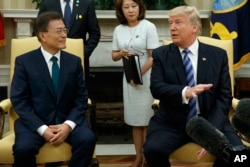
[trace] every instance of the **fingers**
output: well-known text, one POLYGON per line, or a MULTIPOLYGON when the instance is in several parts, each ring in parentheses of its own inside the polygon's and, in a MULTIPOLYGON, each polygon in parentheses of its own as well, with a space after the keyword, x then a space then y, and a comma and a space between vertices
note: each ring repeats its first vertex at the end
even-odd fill
POLYGON ((212 84, 199 84, 194 87, 196 87, 200 89, 207 90, 208 90, 214 85, 212 84))
POLYGON ((54 134, 53 137, 50 138, 49 143, 50 143, 55 146, 56 146, 60 144, 65 141, 69 134, 71 130, 71 127, 68 125, 64 123, 65 124, 61 124, 50 127, 54 134))
POLYGON ((62 140, 63 138, 61 137, 63 133, 63 130, 60 125, 51 125, 51 127, 50 125, 48 129, 47 127, 47 131, 48 131, 50 135, 48 137, 47 135, 46 141, 53 145, 55 145, 55 146, 60 144, 61 142, 62 144, 62 140))
POLYGON ((199 84, 191 88, 192 90, 193 97, 195 97, 201 93, 208 90, 212 87, 212 84, 199 84))
POLYGON ((122 56, 127 59, 129 59, 127 55, 122 56))
POLYGON ((136 82, 135 84, 134 82, 131 78, 130 83, 130 85, 133 86, 137 86, 136 82))
POLYGON ((50 130, 50 128, 47 128, 43 134, 43 137, 48 143, 50 140, 54 135, 53 131, 50 130))
POLYGON ((204 157, 207 152, 203 147, 201 150, 197 151, 197 155, 198 153, 197 158, 199 160, 203 157, 204 157))
POLYGON ((120 50, 120 52, 121 58, 125 58, 128 59, 129 54, 128 50, 124 49, 122 50, 120 50))
POLYGON ((62 134, 63 136, 62 132, 59 132, 55 134, 49 141, 49 143, 55 146, 59 145, 60 144, 64 141, 63 138, 62 134))
POLYGON ((200 94, 205 91, 209 90, 213 85, 214 84, 199 84, 193 87, 187 87, 186 91, 185 93, 186 97, 190 99, 191 98, 195 98, 200 94))

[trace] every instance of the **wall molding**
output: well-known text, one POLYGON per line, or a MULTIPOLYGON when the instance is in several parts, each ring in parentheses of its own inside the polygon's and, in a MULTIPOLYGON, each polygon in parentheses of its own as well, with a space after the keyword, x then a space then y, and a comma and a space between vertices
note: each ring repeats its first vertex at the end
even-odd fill
MULTIPOLYGON (((118 24, 114 10, 96 10, 97 17, 100 25, 101 31, 101 38, 99 43, 97 47, 90 58, 90 67, 113 67, 122 66, 122 62, 116 62, 112 61, 111 56, 111 48, 113 31, 116 25, 118 24)), ((32 9, 0 9, 3 14, 3 18, 12 18, 16 25, 16 38, 23 38, 27 37, 32 36, 33 30, 34 21, 37 16, 38 10, 32 9)), ((160 42, 164 39, 170 39, 169 31, 165 30, 169 28, 167 19, 169 18, 167 10, 146 10, 146 19, 148 19, 156 25, 159 36, 160 42)), ((211 10, 200 10, 200 14, 202 19, 206 19, 206 20, 210 18, 211 10)))
MULTIPOLYGON (((94 67, 117 66, 121 66, 121 63, 113 62, 111 59, 111 48, 110 46, 112 42, 112 34, 115 26, 118 24, 116 19, 115 10, 96 10, 97 18, 98 18, 101 30, 101 37, 100 42, 90 58, 90 66, 94 67)), ((34 9, 0 9, 0 11, 3 15, 4 18, 11 18, 16 24, 16 38, 23 38, 27 37, 32 36, 33 28, 34 21, 37 16, 38 10, 34 9)), ((169 39, 169 32, 165 29, 169 28, 167 20, 169 17, 166 10, 146 10, 146 18, 153 22, 156 25, 159 36, 160 41, 164 39, 169 39)), ((250 62, 246 62, 241 69, 235 72, 235 77, 248 76, 248 72, 250 68, 250 62)), ((200 16, 205 23, 209 25, 209 21, 211 14, 211 10, 199 10, 200 16)), ((0 82, 1 83, 2 78, 0 82)))
MULTIPOLYGON (((1 12, 5 18, 36 18, 37 16, 38 10, 32 9, 0 9, 1 12)), ((146 13, 146 18, 151 19, 157 19, 161 18, 164 19, 170 18, 169 17, 167 13, 169 11, 165 10, 147 10, 146 13)), ((115 11, 113 10, 96 10, 97 18, 100 19, 116 19, 115 11)), ((211 12, 210 10, 199 10, 200 14, 200 16, 202 19, 211 17, 210 16, 211 12)))

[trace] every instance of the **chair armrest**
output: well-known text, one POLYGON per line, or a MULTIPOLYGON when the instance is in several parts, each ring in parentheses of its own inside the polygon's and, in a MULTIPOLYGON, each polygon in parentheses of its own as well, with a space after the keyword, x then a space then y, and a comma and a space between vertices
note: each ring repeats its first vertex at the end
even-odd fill
MULTIPOLYGON (((11 101, 9 100, 11 99, 4 99, 6 100, 2 100, 0 103, 0 111, 6 113, 11 109, 12 105, 11 101)), ((91 99, 88 99, 88 108, 91 108, 92 107, 92 103, 91 99)))
POLYGON ((153 104, 152 102, 152 106, 151 106, 154 111, 158 109, 159 109, 159 100, 158 99, 154 99, 153 104))
POLYGON ((12 106, 10 99, 4 99, 6 100, 2 100, 0 103, 0 139, 2 139, 3 132, 5 120, 5 113, 7 113, 12 106))
MULTIPOLYGON (((232 103, 232 109, 235 111, 239 101, 239 99, 233 98, 232 103)), ((159 108, 159 100, 155 99, 152 104, 152 109, 155 110, 159 108)))
POLYGON ((3 133, 5 118, 5 113, 0 107, 0 141, 2 138, 3 133))
POLYGON ((236 110, 236 108, 240 100, 235 98, 233 98, 232 103, 232 108, 235 112, 236 110))
POLYGON ((87 101, 88 105, 87 103, 88 108, 86 113, 86 117, 89 125, 90 125, 91 128, 92 126, 92 122, 91 117, 93 113, 93 107, 92 102, 90 98, 88 98, 88 103, 87 101))
POLYGON ((92 102, 90 98, 88 98, 88 103, 87 101, 88 105, 88 108, 92 107, 92 102))
POLYGON ((11 99, 5 99, 1 101, 0 104, 0 110, 4 111, 6 114, 12 106, 12 104, 10 100, 11 99))

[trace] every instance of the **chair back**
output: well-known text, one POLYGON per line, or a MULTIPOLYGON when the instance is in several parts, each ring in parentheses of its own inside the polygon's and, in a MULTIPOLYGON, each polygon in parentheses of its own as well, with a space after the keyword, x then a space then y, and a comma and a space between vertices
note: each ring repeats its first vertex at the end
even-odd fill
MULTIPOLYGON (((29 38, 13 39, 11 41, 11 48, 10 67, 10 81, 12 81, 12 77, 13 77, 15 61, 16 57, 20 55, 30 51, 36 49, 40 47, 40 43, 37 38, 38 37, 27 37, 29 38)), ((66 47, 64 50, 75 55, 80 57, 82 61, 82 65, 84 66, 84 51, 83 40, 81 39, 77 39, 67 38, 66 43, 66 47)), ((9 113, 9 129, 12 130, 13 130, 14 121, 18 116, 14 109, 12 108, 9 113)))
MULTIPOLYGON (((209 37, 203 36, 199 36, 198 39, 199 41, 210 45, 219 47, 225 50, 226 50, 228 58, 229 70, 230 75, 231 79, 232 95, 234 95, 234 79, 233 62, 233 41, 231 40, 221 40, 209 37)), ((167 40, 163 40, 162 44, 165 45, 167 45, 171 43, 173 41, 167 40)))

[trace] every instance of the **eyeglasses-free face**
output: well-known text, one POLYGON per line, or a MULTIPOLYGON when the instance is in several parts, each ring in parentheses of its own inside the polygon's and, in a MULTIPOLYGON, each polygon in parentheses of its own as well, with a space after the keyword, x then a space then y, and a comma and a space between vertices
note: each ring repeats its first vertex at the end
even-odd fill
POLYGON ((139 12, 139 5, 132 0, 124 0, 122 6, 122 10, 125 17, 128 23, 128 25, 136 25, 139 21, 138 22, 139 12))

